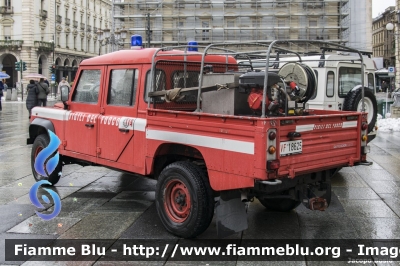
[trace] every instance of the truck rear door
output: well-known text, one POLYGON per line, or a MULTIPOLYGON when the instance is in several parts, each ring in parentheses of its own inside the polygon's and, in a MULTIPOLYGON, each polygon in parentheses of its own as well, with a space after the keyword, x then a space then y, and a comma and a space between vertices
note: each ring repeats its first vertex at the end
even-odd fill
MULTIPOLYGON (((310 116, 300 119, 283 119, 280 123, 278 144, 277 147, 277 155, 280 161, 280 166, 278 175, 287 175, 293 177, 303 173, 314 172, 319 169, 330 169, 345 164, 351 165, 360 160, 360 153, 361 139, 359 125, 361 125, 361 115, 353 112, 347 112, 343 115, 315 116, 310 116)), ((328 111, 318 111, 317 112, 330 112, 328 111)))

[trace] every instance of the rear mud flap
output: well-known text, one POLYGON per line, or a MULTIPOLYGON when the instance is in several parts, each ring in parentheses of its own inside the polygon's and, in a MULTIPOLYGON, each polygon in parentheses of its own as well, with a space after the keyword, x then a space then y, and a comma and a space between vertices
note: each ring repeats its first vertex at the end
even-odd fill
POLYGON ((219 238, 223 238, 236 233, 247 229, 248 227, 246 208, 246 204, 241 201, 241 196, 240 191, 236 190, 229 191, 222 191, 220 194, 220 198, 216 205, 216 216, 217 234, 219 238))

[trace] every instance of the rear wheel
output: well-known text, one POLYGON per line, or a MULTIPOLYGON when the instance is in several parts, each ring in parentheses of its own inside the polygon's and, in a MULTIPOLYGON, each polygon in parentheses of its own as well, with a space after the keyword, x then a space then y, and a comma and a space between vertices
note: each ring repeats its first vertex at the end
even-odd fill
POLYGON ((59 180, 61 176, 59 173, 62 171, 62 164, 60 159, 54 171, 48 176, 41 175, 37 173, 34 166, 36 158, 41 151, 49 145, 50 141, 49 136, 46 134, 42 134, 37 137, 36 138, 32 146, 31 155, 31 166, 33 175, 36 181, 46 180, 48 181, 53 185, 55 185, 59 180))
POLYGON ((206 177, 200 167, 190 162, 182 161, 180 162, 175 162, 167 166, 161 173, 158 180, 156 191, 156 205, 158 214, 163 224, 168 231, 177 236, 185 238, 192 238, 204 232, 208 227, 212 219, 214 211, 214 200, 212 196, 212 191, 206 177))
MULTIPOLYGON (((368 133, 374 129, 376 123, 377 117, 377 103, 376 98, 372 91, 368 88, 365 88, 364 93, 365 110, 368 114, 367 120, 368 122, 368 133)), ((362 94, 361 89, 357 89, 349 92, 345 99, 343 106, 343 111, 357 111, 362 112, 362 94)))

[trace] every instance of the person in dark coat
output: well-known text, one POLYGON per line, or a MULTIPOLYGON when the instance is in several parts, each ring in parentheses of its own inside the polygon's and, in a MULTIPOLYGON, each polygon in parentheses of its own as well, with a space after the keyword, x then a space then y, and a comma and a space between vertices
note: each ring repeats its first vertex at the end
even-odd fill
POLYGON ((0 111, 2 111, 1 98, 3 95, 4 86, 2 81, 0 79, 0 111))
POLYGON ((38 101, 39 106, 46 106, 47 100, 47 95, 48 95, 50 91, 48 85, 44 82, 44 78, 40 78, 40 81, 36 85, 38 89, 38 101))
POLYGON ((26 106, 29 112, 29 118, 31 118, 31 113, 32 109, 36 106, 38 106, 38 94, 39 92, 34 80, 30 80, 28 86, 27 85, 28 94, 27 92, 26 106))

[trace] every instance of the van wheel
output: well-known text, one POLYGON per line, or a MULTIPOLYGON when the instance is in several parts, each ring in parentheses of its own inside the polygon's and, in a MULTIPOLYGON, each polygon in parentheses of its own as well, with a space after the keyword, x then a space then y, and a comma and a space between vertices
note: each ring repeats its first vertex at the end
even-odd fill
MULTIPOLYGON (((368 123, 368 133, 374 129, 376 123, 377 117, 377 103, 376 98, 372 91, 368 88, 365 88, 364 93, 365 111, 369 114, 367 119, 368 123)), ((357 111, 361 112, 362 108, 362 100, 361 102, 362 94, 361 89, 357 89, 348 93, 345 99, 343 106, 343 111, 357 111)))
POLYGON ((49 145, 50 141, 49 136, 46 134, 42 134, 37 137, 36 138, 32 146, 31 155, 31 167, 33 175, 36 181, 46 180, 48 181, 53 185, 55 185, 59 180, 61 176, 59 173, 62 171, 62 164, 60 159, 56 167, 52 173, 48 176, 44 176, 37 173, 34 166, 36 158, 41 151, 49 145))
POLYGON ((200 167, 190 162, 182 161, 176 162, 169 165, 160 173, 156 189, 156 205, 158 214, 165 228, 171 233, 180 237, 187 238, 192 238, 204 232, 210 224, 214 213, 214 200, 212 196, 212 191, 208 181, 200 167))
POLYGON ((258 199, 263 206, 270 210, 282 212, 287 212, 292 210, 299 206, 302 202, 294 200, 293 199, 283 198, 276 198, 272 199, 258 198, 258 199))

